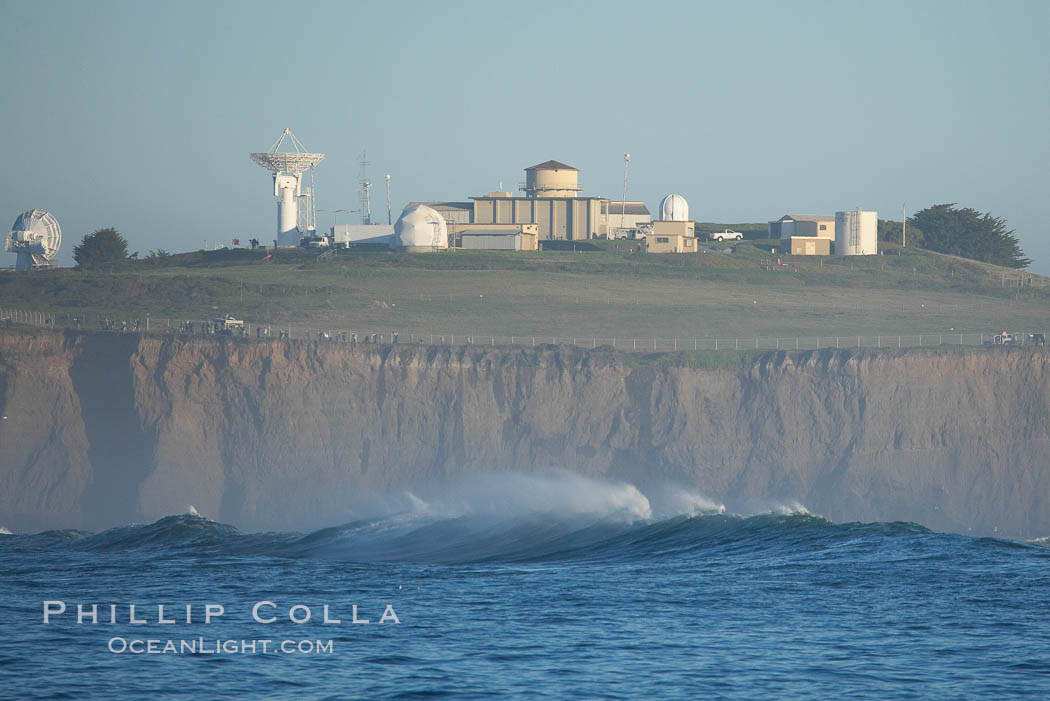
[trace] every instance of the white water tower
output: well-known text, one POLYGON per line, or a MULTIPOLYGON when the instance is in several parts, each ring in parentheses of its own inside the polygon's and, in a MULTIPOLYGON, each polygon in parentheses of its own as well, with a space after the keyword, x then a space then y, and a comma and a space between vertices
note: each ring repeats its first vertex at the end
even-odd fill
POLYGON ((5 243, 5 250, 17 254, 16 270, 32 270, 52 267, 52 260, 57 253, 61 242, 61 230, 55 217, 48 212, 40 209, 32 209, 21 214, 14 223, 5 243))
POLYGON ((836 212, 835 231, 835 254, 841 256, 864 255, 878 255, 877 232, 878 221, 877 212, 857 209, 850 211, 842 211, 836 212))
POLYGON ((302 185, 302 178, 304 173, 313 169, 326 155, 318 153, 309 153, 287 127, 280 137, 267 153, 250 153, 253 162, 273 172, 274 196, 278 198, 278 211, 277 244, 283 246, 289 245, 293 246, 298 245, 302 234, 313 228, 314 216, 313 188, 307 188, 305 194, 302 185), (305 217, 300 217, 296 198, 308 198, 305 217), (294 151, 278 152, 286 137, 294 151))

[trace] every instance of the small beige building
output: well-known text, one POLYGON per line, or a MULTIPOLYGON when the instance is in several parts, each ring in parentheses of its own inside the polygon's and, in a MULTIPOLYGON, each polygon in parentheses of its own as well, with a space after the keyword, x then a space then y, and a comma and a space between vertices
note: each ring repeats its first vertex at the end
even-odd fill
POLYGON ((826 238, 813 236, 791 236, 789 239, 789 251, 791 255, 809 255, 826 256, 830 255, 832 241, 826 238))
POLYGON ((510 225, 488 224, 471 224, 469 225, 456 225, 456 236, 460 248, 468 250, 495 250, 534 251, 538 250, 538 226, 534 224, 514 224, 510 225))
POLYGON ((652 232, 645 237, 647 250, 652 253, 694 253, 698 251, 697 240, 695 236, 695 221, 670 221, 658 220, 652 222, 652 232))
POLYGON ((652 233, 656 235, 678 235, 690 237, 695 237, 695 222, 691 221, 681 221, 657 220, 652 222, 652 233))
POLYGON ((825 215, 787 214, 779 219, 768 223, 770 238, 788 239, 794 236, 810 236, 835 240, 835 215, 825 215))

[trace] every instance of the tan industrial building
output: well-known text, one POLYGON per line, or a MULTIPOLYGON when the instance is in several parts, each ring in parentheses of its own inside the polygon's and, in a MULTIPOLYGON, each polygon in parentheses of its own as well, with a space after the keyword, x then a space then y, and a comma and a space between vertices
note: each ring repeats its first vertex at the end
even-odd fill
POLYGON ((454 224, 467 224, 471 223, 473 212, 473 202, 410 202, 403 208, 406 209, 419 205, 425 205, 437 211, 445 220, 450 227, 454 224))
POLYGON ((640 201, 614 201, 610 200, 607 204, 607 231, 610 238, 633 238, 641 227, 652 222, 652 216, 645 203, 640 201))
POLYGON ((791 236, 789 239, 789 250, 791 255, 805 255, 828 256, 831 254, 831 250, 832 240, 823 237, 809 236, 791 236))
POLYGON ((514 196, 508 192, 491 192, 484 196, 471 197, 474 203, 472 224, 538 224, 538 235, 540 240, 575 240, 606 237, 608 230, 608 200, 604 198, 578 196, 584 187, 578 182, 578 170, 566 164, 551 160, 525 169, 527 182, 522 190, 524 196, 514 196))
POLYGON ((779 219, 768 223, 770 238, 788 239, 794 236, 809 236, 829 239, 833 241, 835 237, 835 215, 825 215, 787 214, 779 219))
POLYGON ((469 224, 467 225, 454 225, 459 248, 470 250, 495 250, 534 251, 538 250, 538 224, 514 224, 510 225, 490 224, 469 224))
POLYGON ((695 221, 672 221, 658 220, 652 222, 652 232, 645 236, 647 250, 652 253, 696 253, 698 249, 697 240, 695 236, 695 221))

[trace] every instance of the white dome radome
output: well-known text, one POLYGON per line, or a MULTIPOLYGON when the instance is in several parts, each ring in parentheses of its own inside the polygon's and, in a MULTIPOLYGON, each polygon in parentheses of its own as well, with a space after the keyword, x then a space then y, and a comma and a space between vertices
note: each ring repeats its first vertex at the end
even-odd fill
POLYGON ((394 232, 390 245, 392 249, 410 251, 425 251, 446 250, 448 246, 448 238, 446 222, 440 214, 432 208, 424 205, 416 205, 403 211, 394 226, 394 232))
POLYGON ((668 194, 662 201, 660 206, 661 220, 666 221, 689 221, 689 210, 687 201, 681 195, 675 194, 668 194))

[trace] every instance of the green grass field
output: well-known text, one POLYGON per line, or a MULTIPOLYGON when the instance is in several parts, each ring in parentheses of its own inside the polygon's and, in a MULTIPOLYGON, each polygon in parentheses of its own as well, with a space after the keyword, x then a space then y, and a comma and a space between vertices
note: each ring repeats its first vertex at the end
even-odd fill
MULTIPOLYGON (((703 243, 704 252, 694 255, 638 253, 633 242, 599 241, 588 251, 495 252, 461 251, 433 254, 405 254, 382 251, 347 251, 321 261, 314 252, 280 251, 268 261, 259 251, 233 250, 188 253, 163 259, 132 262, 113 272, 85 272, 69 269, 30 274, 9 272, 0 275, 0 307, 49 312, 61 320, 77 315, 91 328, 99 316, 117 319, 151 318, 155 329, 169 320, 209 319, 227 312, 252 323, 381 333, 582 338, 737 338, 805 336, 988 333, 1003 329, 1030 331, 1050 328, 1050 288, 1036 275, 1031 286, 1016 284, 1019 272, 891 245, 881 256, 846 258, 791 257, 771 252, 777 241, 749 239, 734 245, 703 243), (787 268, 769 272, 762 263, 780 258, 787 268)), ((743 229, 744 225, 710 225, 743 229)))

